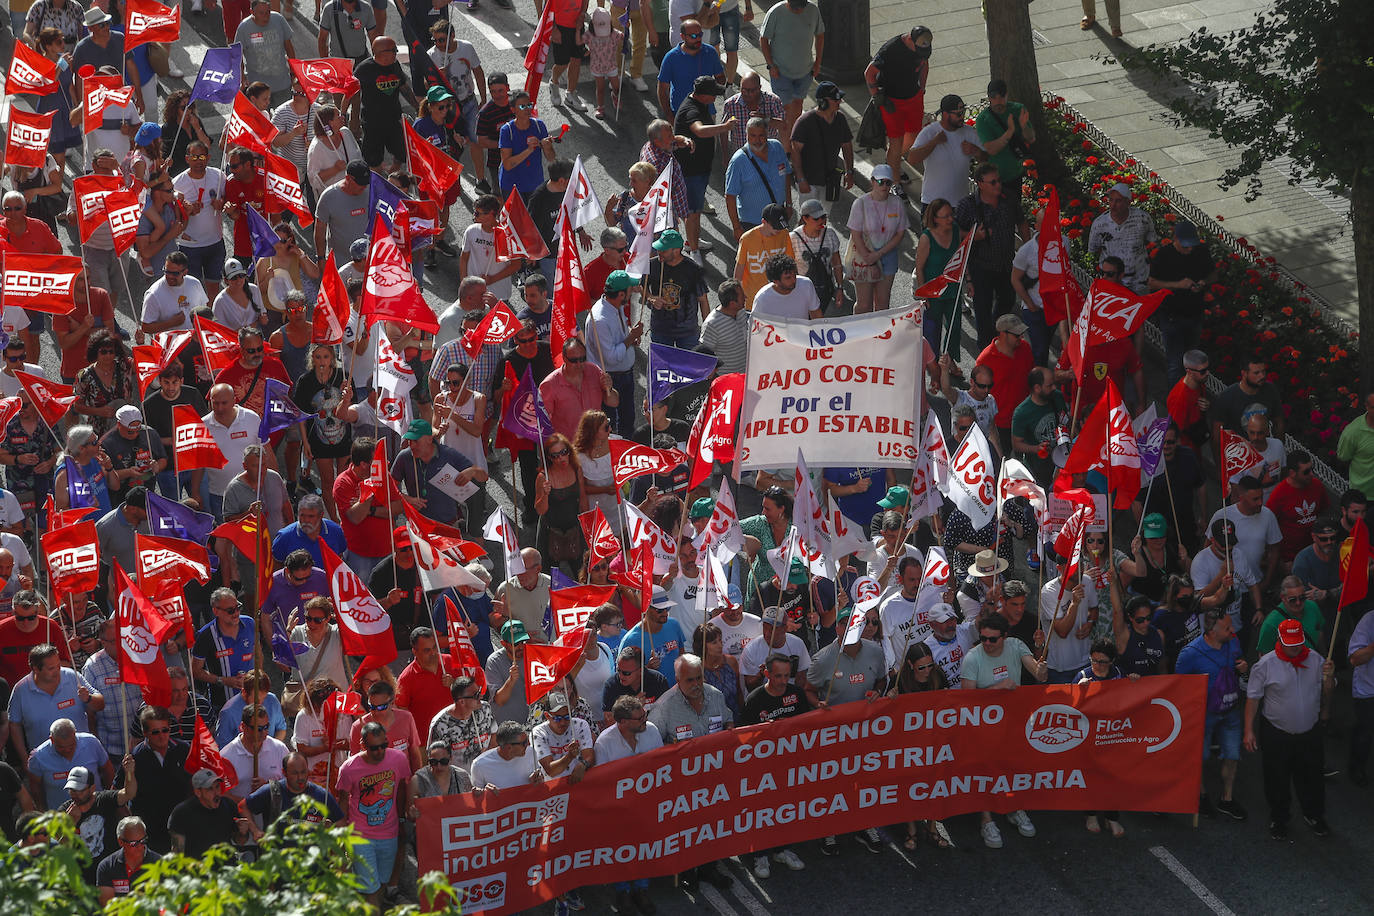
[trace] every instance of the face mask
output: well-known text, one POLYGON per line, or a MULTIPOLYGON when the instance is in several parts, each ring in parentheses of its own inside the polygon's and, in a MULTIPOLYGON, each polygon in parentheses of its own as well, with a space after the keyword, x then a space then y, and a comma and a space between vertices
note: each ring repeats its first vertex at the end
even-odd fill
POLYGON ((914 52, 918 60, 925 60, 931 57, 932 47, 927 46, 916 45, 914 52))

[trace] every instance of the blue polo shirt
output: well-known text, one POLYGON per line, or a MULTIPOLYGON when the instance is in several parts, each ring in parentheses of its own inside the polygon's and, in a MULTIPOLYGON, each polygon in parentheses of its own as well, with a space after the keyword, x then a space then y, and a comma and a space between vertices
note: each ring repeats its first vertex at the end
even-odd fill
POLYGON ((770 203, 786 204, 787 177, 792 171, 791 163, 779 140, 768 139, 767 143, 768 157, 766 162, 754 155, 747 145, 733 154, 727 167, 724 193, 736 196, 739 216, 742 223, 757 225, 761 220, 762 209, 770 203), (759 180, 760 171, 768 183, 759 180))
POLYGON ((94 788, 98 791, 104 788, 99 769, 108 762, 109 758, 100 741, 94 735, 78 731, 74 753, 70 760, 59 753, 50 739, 44 742, 30 754, 28 765, 29 772, 37 776, 44 786, 44 800, 34 799, 50 810, 58 810, 70 800, 65 785, 70 769, 80 766, 88 768, 94 779, 94 788))
POLYGON ((825 468, 823 476, 826 481, 839 486, 853 486, 865 478, 871 480, 867 491, 837 497, 836 501, 845 516, 865 527, 875 514, 882 510, 878 503, 886 495, 886 468, 836 468, 825 468))
MULTIPOLYGON (((700 51, 694 55, 686 53, 681 44, 666 53, 659 69, 658 82, 669 84, 670 107, 675 114, 685 99, 691 94, 695 80, 700 76, 717 76, 725 73, 719 54, 714 47, 703 42, 700 51)), ((714 114, 715 108, 713 103, 708 109, 714 114)))
MULTIPOLYGON (((241 690, 230 697, 219 713, 215 735, 216 741, 222 749, 239 736, 243 710, 246 704, 241 690)), ((275 734, 289 729, 278 698, 273 693, 268 693, 261 703, 268 714, 269 734, 275 734)))
POLYGON ((93 694, 97 693, 79 673, 63 666, 59 684, 55 692, 50 695, 35 685, 32 674, 27 675, 15 686, 8 705, 9 720, 24 727, 27 745, 32 748, 46 740, 52 723, 61 718, 71 719, 81 731, 88 724, 85 709, 78 696, 79 687, 86 686, 93 694))
POLYGON ((337 555, 342 555, 348 546, 340 524, 329 519, 322 519, 320 537, 316 539, 310 539, 300 531, 299 522, 294 522, 281 529, 273 539, 272 544, 273 557, 279 562, 283 562, 290 553, 298 549, 305 549, 311 554, 315 566, 321 569, 325 566, 319 544, 320 539, 324 540, 337 555))
POLYGON ((245 673, 253 669, 255 625, 253 618, 241 614, 238 635, 231 640, 220 631, 217 620, 212 620, 198 631, 193 649, 193 655, 205 663, 208 672, 221 676, 232 676, 245 673))
MULTIPOLYGON (((657 633, 645 635, 644 639, 650 653, 657 652, 661 659, 658 670, 667 681, 670 687, 675 685, 675 674, 674 665, 677 657, 690 648, 685 630, 676 618, 669 617, 657 633)), ((619 650, 628 646, 640 647, 642 622, 625 633, 621 640, 619 650)))

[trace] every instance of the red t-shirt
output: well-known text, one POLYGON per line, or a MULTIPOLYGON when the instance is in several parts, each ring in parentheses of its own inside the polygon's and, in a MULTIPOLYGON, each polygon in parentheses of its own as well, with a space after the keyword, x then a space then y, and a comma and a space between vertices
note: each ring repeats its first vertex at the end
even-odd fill
POLYGON ((344 513, 358 502, 364 477, 358 474, 351 464, 347 469, 338 475, 334 483, 333 494, 340 513, 340 521, 349 550, 361 556, 373 559, 387 556, 392 550, 392 534, 386 515, 368 516, 358 523, 351 522, 344 513))
POLYGON ((443 675, 447 658, 441 655, 439 673, 428 672, 413 661, 403 670, 398 679, 396 705, 409 711, 413 717, 422 742, 427 742, 431 720, 442 710, 453 703, 450 688, 444 684, 443 675))
MULTIPOLYGON (((255 206, 270 222, 275 222, 275 216, 285 209, 274 199, 267 199, 265 177, 260 173, 256 173, 252 181, 244 182, 236 178, 232 178, 225 182, 224 197, 226 203, 255 206)), ((246 216, 241 210, 234 219, 234 228, 233 251, 235 257, 251 257, 252 245, 246 216)))
POLYGON ((271 378, 282 382, 290 388, 292 381, 287 375, 284 366, 278 358, 270 355, 265 357, 260 371, 245 368, 238 360, 219 373, 215 380, 216 384, 222 383, 229 384, 234 390, 236 403, 262 416, 265 402, 265 380, 271 378), (252 387, 251 393, 249 389, 250 383, 252 387))
POLYGON ((588 292, 594 304, 603 295, 606 279, 615 268, 611 267, 602 257, 597 256, 585 267, 583 273, 584 287, 588 292))
POLYGON ((1314 481, 1304 488, 1295 487, 1287 478, 1277 484, 1265 503, 1276 516, 1282 536, 1280 544, 1280 557, 1285 562, 1291 562, 1300 551, 1311 543, 1311 527, 1328 507, 1328 497, 1324 486, 1319 481, 1314 481))
POLYGON ((36 218, 26 217, 25 230, 22 235, 12 235, 4 223, 0 223, 0 230, 8 241, 11 249, 18 252, 32 254, 60 254, 62 250, 61 245, 46 223, 36 218))
POLYGON ((1166 402, 1167 415, 1179 426, 1182 443, 1198 452, 1198 444, 1187 432, 1203 420, 1204 416, 1198 403, 1203 393, 1201 389, 1195 391, 1186 384, 1185 380, 1180 379, 1169 393, 1166 402))
POLYGON ((553 19, 556 24, 565 28, 576 28, 582 21, 585 0, 551 0, 554 5, 553 19))
MULTIPOLYGON (((1069 388, 1063 393, 1070 403, 1078 403, 1080 416, 1089 414, 1105 392, 1107 377, 1111 378, 1119 392, 1124 391, 1124 384, 1127 377, 1143 367, 1133 342, 1130 337, 1089 347, 1085 356, 1081 398, 1069 388)), ((1072 370, 1066 347, 1056 366, 1057 370, 1072 370)), ((999 399, 999 417, 1001 403, 999 399)))
MULTIPOLYGON (((66 335, 89 314, 99 319, 96 325, 113 331, 116 325, 112 302, 107 291, 96 287, 89 287, 86 306, 77 301, 72 311, 65 315, 54 315, 52 320, 55 335, 66 335)), ((74 378, 89 362, 86 357, 86 339, 84 338, 62 351, 60 370, 61 376, 74 378)))
POLYGON ((0 676, 13 686, 31 672, 29 661, 29 650, 35 646, 50 642, 58 648, 60 658, 65 667, 73 667, 70 650, 57 622, 52 620, 51 627, 41 618, 36 629, 30 633, 21 632, 14 617, 10 616, 0 622, 0 676))
POLYGON ((1015 408, 1029 395, 1028 377, 1035 364, 1030 345, 1022 339, 1012 356, 1008 357, 997 348, 995 341, 989 344, 978 356, 976 364, 986 366, 993 372, 993 387, 992 392, 998 407, 994 422, 998 428, 1009 430, 1015 408))

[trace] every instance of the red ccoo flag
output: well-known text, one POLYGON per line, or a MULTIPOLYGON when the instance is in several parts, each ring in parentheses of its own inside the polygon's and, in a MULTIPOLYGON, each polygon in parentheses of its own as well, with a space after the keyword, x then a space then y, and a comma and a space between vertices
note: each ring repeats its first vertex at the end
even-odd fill
POLYGON ((179 6, 168 8, 152 0, 127 0, 125 21, 124 50, 126 54, 143 44, 153 42, 175 43, 179 40, 181 23, 179 6))
POLYGON ((56 383, 20 370, 14 370, 14 376, 19 379, 25 392, 42 418, 50 429, 54 429, 70 409, 76 399, 71 386, 56 383))
POLYGON ((5 151, 5 164, 38 168, 45 164, 51 135, 51 126, 54 112, 30 113, 16 107, 9 107, 9 125, 5 151))
POLYGON ((228 328, 212 320, 196 315, 192 320, 198 336, 206 366, 213 375, 217 375, 238 360, 240 355, 239 346, 236 334, 228 328))
POLYGON ((585 640, 592 637, 589 630, 581 629, 565 632, 554 643, 545 645, 528 642, 524 644, 523 659, 527 699, 532 704, 536 703, 568 675, 576 666, 585 646, 585 640))
POLYGON ((227 792, 239 783, 237 773, 233 765, 223 759, 215 739, 198 712, 195 715, 195 733, 184 769, 193 775, 203 769, 208 769, 220 774, 223 790, 227 792))
POLYGON ((584 585, 552 590, 550 594, 550 602, 554 625, 557 633, 564 635, 586 627, 587 620, 595 609, 612 600, 617 589, 615 585, 602 586, 584 585))
POLYGON ((298 172, 294 164, 288 160, 269 151, 263 151, 264 167, 261 173, 265 177, 267 197, 279 203, 286 209, 293 213, 302 227, 308 227, 314 222, 310 207, 306 203, 298 172))
POLYGON ((525 88, 529 94, 532 103, 537 103, 539 91, 551 47, 554 30, 553 12, 547 3, 542 11, 536 30, 525 55, 524 66, 527 73, 525 88))
POLYGON ((103 114, 106 108, 111 106, 122 107, 129 105, 133 99, 134 89, 123 84, 123 77, 118 75, 96 74, 82 80, 83 98, 83 132, 88 134, 99 128, 103 120, 103 114))
POLYGON ((277 134, 278 130, 259 109, 254 106, 243 93, 237 93, 234 98, 232 110, 222 134, 221 148, 227 149, 237 146, 244 146, 260 153, 268 151, 268 145, 277 134))
POLYGON ((360 84, 353 72, 353 62, 345 58, 320 58, 303 60, 291 58, 288 62, 293 73, 299 81, 310 102, 314 104, 320 92, 339 93, 347 98, 360 90, 360 84))
POLYGON ((140 583, 156 578, 172 578, 184 584, 188 579, 194 579, 205 585, 209 580, 211 573, 209 554, 204 546, 181 538, 149 535, 135 532, 135 543, 137 570, 140 583))
POLYGON ((226 466, 228 462, 226 457, 193 406, 188 404, 174 404, 173 409, 174 437, 174 461, 178 472, 207 468, 220 469, 226 466))
POLYGON ((83 269, 81 257, 45 254, 27 254, 11 250, 3 254, 3 293, 5 304, 48 313, 65 315, 75 307, 73 287, 77 276, 83 269))
POLYGON ((577 335, 577 315, 591 307, 591 301, 585 286, 583 267, 574 234, 569 221, 563 220, 555 274, 550 333, 550 344, 553 360, 556 366, 562 366, 562 349, 565 342, 577 335))
POLYGON ((57 529, 48 531, 41 536, 42 551, 46 559, 55 596, 94 590, 98 585, 100 572, 98 535, 93 521, 82 521, 57 529))
POLYGON ((951 283, 959 284, 962 280, 967 264, 974 233, 969 230, 960 246, 950 258, 941 274, 913 291, 913 298, 938 298, 951 283))
POLYGON ((60 91, 56 63, 26 45, 21 41, 16 41, 13 47, 13 56, 8 72, 6 83, 6 93, 10 95, 20 94, 45 95, 60 91))
POLYGON ((176 627, 159 613, 151 601, 129 578, 116 558, 112 563, 115 587, 117 591, 118 661, 120 675, 125 683, 142 686, 145 699, 150 705, 165 705, 171 701, 171 686, 167 665, 160 650, 161 644, 176 627))

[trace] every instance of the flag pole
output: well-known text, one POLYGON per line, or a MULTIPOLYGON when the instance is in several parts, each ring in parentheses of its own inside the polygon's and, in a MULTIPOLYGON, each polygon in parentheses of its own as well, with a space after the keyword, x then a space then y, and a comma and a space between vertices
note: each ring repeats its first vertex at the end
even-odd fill
MULTIPOLYGON (((949 345, 960 324, 960 317, 962 292, 967 274, 967 262, 961 266, 959 282, 957 286, 950 318, 948 329, 943 337, 943 343, 937 355, 948 352, 949 345)), ((969 233, 976 232, 979 224, 975 222, 969 233)))
MULTIPOLYGON (((1146 491, 1146 498, 1144 502, 1144 506, 1148 506, 1152 493, 1153 487, 1156 477, 1152 476, 1146 491)), ((1143 530, 1143 526, 1144 518, 1147 513, 1142 510, 1135 537, 1139 537, 1143 530)))

